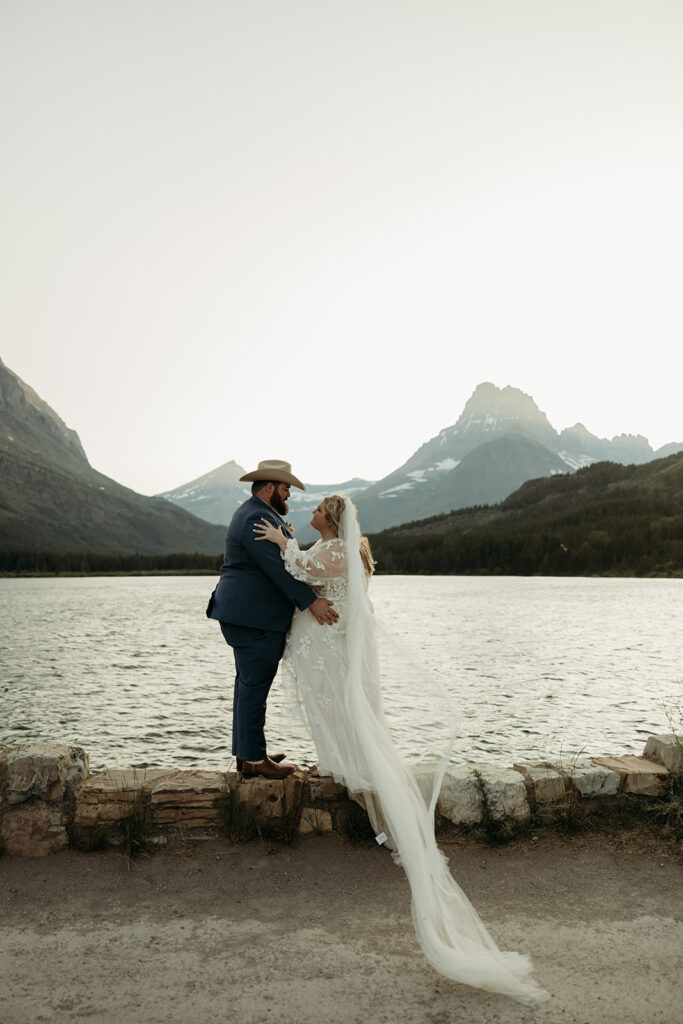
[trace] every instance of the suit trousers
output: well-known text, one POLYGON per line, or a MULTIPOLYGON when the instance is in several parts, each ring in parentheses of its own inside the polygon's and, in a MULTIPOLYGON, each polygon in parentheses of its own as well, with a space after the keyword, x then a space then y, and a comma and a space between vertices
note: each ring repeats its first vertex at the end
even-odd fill
POLYGON ((220 622, 221 630, 225 640, 233 649, 236 671, 233 707, 232 754, 242 760, 259 761, 266 757, 266 744, 264 730, 268 694, 284 650, 286 635, 285 631, 274 631, 220 622))

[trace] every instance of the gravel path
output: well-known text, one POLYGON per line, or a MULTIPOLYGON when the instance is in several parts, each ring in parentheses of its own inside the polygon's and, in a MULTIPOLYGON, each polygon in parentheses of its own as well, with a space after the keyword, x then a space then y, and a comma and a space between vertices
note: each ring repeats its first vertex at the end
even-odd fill
POLYGON ((496 851, 472 841, 444 841, 453 871, 502 947, 531 953, 538 980, 554 998, 535 1010, 443 980, 425 962, 411 928, 409 890, 402 872, 378 846, 353 847, 336 837, 310 837, 289 847, 210 840, 137 860, 129 873, 121 854, 68 852, 42 860, 0 858, 0 1018, 4 1024, 92 1022, 96 1024, 215 1024, 319 1024, 390 1022, 394 1024, 515 1024, 526 1021, 572 1024, 637 1024, 675 1021, 681 1006, 681 878, 673 847, 661 841, 613 844, 603 839, 563 839, 551 835, 496 851))

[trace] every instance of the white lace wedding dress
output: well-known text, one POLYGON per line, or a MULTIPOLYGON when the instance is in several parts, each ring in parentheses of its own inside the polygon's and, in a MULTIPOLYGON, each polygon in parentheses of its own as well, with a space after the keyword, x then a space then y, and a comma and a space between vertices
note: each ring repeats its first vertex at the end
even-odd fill
MULTIPOLYGON (((370 777, 358 747, 357 728, 348 712, 344 682, 347 673, 346 640, 348 613, 345 547, 343 541, 336 538, 330 541, 318 542, 307 552, 301 552, 295 539, 290 541, 283 556, 285 565, 291 575, 311 586, 315 593, 333 602, 340 619, 332 626, 321 626, 310 613, 296 610, 286 644, 283 665, 295 681, 301 707, 313 737, 318 757, 318 767, 321 775, 331 775, 351 788, 361 790, 370 787, 370 777)), ((372 700, 376 715, 382 715, 381 692, 378 686, 367 697, 372 700)))
POLYGON ((529 957, 499 950, 464 893, 452 878, 447 861, 438 848, 433 831, 434 806, 439 790, 433 794, 431 804, 425 799, 413 775, 392 740, 384 714, 381 694, 375 622, 359 551, 360 533, 352 503, 347 499, 339 538, 318 542, 306 552, 301 552, 296 541, 290 539, 282 557, 289 573, 312 587, 316 594, 332 601, 340 619, 332 626, 320 625, 308 611, 295 611, 282 662, 287 673, 294 677, 301 704, 316 746, 320 773, 331 775, 355 794, 360 795, 376 828, 386 832, 394 855, 404 868, 411 887, 413 922, 423 951, 435 970, 454 981, 506 995, 530 1005, 548 997, 532 978, 529 957))

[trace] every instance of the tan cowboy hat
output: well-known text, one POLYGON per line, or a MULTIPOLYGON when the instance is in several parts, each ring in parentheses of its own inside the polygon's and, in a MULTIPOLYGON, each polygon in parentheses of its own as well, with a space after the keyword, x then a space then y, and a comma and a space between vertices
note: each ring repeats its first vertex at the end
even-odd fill
POLYGON ((285 483, 292 485, 302 490, 306 490, 304 484, 296 477, 292 473, 290 463, 277 460, 266 460, 259 462, 257 470, 248 473, 241 477, 239 481, 252 481, 267 480, 285 483))

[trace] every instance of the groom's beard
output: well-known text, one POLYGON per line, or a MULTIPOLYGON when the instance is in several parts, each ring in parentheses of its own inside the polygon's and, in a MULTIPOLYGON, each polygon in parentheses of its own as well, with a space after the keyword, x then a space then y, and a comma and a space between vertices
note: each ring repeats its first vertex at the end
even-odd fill
POLYGON ((278 492, 274 491, 270 503, 277 513, 282 516, 286 515, 289 510, 287 503, 282 498, 278 492))

